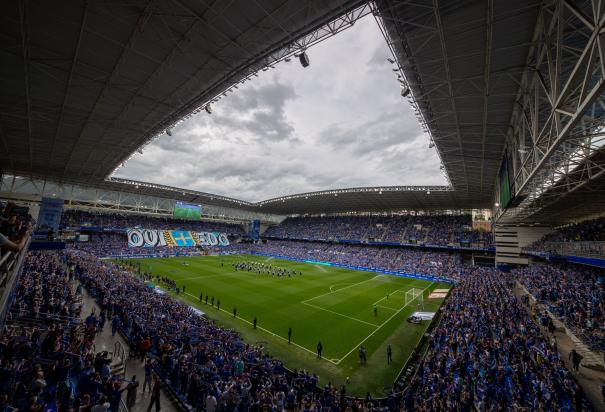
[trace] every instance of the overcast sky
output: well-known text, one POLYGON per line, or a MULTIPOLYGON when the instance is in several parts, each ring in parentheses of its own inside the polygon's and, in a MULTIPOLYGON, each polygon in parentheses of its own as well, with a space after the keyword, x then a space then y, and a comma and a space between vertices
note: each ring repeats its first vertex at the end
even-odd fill
POLYGON ((346 31, 309 49, 310 66, 304 69, 296 59, 282 63, 272 70, 264 71, 213 106, 213 115, 201 112, 175 128, 172 136, 163 135, 116 172, 116 176, 214 193, 251 201, 256 201, 288 194, 347 187, 426 184, 446 184, 435 149, 428 149, 428 137, 423 134, 407 101, 402 97, 391 65, 386 59, 389 55, 383 38, 373 18, 368 16, 346 31))

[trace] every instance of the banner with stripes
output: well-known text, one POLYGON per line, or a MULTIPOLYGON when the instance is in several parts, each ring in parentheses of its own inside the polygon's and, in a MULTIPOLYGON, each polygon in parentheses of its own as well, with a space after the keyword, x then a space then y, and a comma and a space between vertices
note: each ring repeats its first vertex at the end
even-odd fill
POLYGON ((176 230, 159 230, 149 229, 131 228, 127 230, 128 247, 184 247, 207 246, 219 246, 223 247, 229 245, 229 240, 227 234, 218 232, 199 232, 176 230))

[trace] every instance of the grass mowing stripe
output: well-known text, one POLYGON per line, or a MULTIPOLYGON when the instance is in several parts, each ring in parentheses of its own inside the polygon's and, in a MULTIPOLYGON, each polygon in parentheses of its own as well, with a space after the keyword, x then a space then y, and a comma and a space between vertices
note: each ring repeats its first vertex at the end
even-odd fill
MULTIPOLYGON (((345 359, 354 351, 372 336, 385 325, 396 316, 407 306, 417 298, 415 298, 403 306, 396 312, 379 326, 358 344, 351 349, 345 356, 338 360, 337 365, 345 359)), ((431 282, 422 292, 423 293, 431 286, 435 283, 431 282)))
POLYGON ((399 309, 394 309, 394 308, 381 305, 375 305, 378 307, 386 309, 393 311, 397 311, 399 309))
POLYGON ((338 292, 361 284, 369 282, 377 278, 384 276, 385 275, 377 275, 372 278, 356 283, 352 284, 351 285, 335 291, 331 291, 317 296, 315 296, 300 303, 310 302, 309 301, 338 292))
POLYGON ((378 327, 379 325, 361 320, 338 312, 315 305, 305 302, 301 302, 302 304, 321 310, 343 317, 359 322, 375 327, 378 327))
MULTIPOLYGON (((372 304, 375 305, 376 305, 383 300, 386 299, 386 296, 383 297, 377 301, 372 304)), ((400 288, 393 292, 389 293, 389 295, 393 295, 398 292, 402 290, 402 288, 400 288)))
MULTIPOLYGON (((287 342, 289 340, 267 329, 257 325, 256 328, 265 332, 271 334, 272 337, 276 337, 282 340, 287 342)), ((303 350, 312 354, 316 355, 316 353, 311 350, 300 345, 291 340, 289 344, 291 344, 303 350)), ((253 323, 241 317, 236 318, 240 320, 253 326, 253 323)), ((336 365, 337 363, 330 359, 326 358, 321 358, 336 365)), ((197 299, 197 297, 187 292, 185 294, 189 296, 194 299, 197 299)), ((232 313, 224 309, 218 309, 231 315, 232 313)))
MULTIPOLYGON (((349 394, 362 397, 368 392, 375 396, 385 396, 403 364, 426 329, 427 321, 420 325, 409 325, 404 319, 415 310, 414 302, 402 308, 404 291, 414 287, 422 290, 430 286, 426 293, 435 288, 448 286, 440 283, 432 284, 427 281, 343 268, 330 267, 248 255, 218 257, 210 256, 146 259, 140 260, 141 268, 158 276, 167 277, 175 281, 179 288, 186 287, 187 292, 178 296, 171 292, 172 296, 207 313, 208 317, 223 326, 238 331, 244 342, 262 344, 269 354, 281 360, 290 369, 304 369, 318 374, 323 382, 329 381, 338 386, 345 385, 349 394), (269 262, 273 266, 302 271, 302 276, 279 278, 241 271, 234 273, 232 264, 240 262, 269 262), (368 356, 367 366, 357 362, 356 356, 347 355, 352 345, 363 340, 368 356), (216 298, 214 308, 210 310, 210 302, 199 302, 200 293, 216 298), (386 365, 386 348, 389 343, 393 349, 393 364, 386 365), (315 347, 320 340, 324 344, 323 359, 317 359, 315 347), (291 327, 295 342, 288 344, 287 332, 291 327), (397 289, 401 289, 388 300, 380 300, 397 289), (372 311, 372 303, 377 301, 378 315, 372 311), (237 307, 237 318, 232 317, 231 307, 237 307), (254 317, 258 318, 257 329, 252 328, 254 317), (221 310, 216 310, 216 299, 221 301, 221 310)), ((443 299, 426 299, 425 311, 437 311, 443 299)))

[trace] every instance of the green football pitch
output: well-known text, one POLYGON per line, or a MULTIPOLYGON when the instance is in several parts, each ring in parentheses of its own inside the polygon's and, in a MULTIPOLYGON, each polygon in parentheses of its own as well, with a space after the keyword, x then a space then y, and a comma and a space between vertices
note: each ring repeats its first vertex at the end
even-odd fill
POLYGON ((270 354, 280 359, 291 369, 303 369, 319 374, 321 386, 329 381, 337 385, 345 384, 348 376, 347 390, 349 394, 364 396, 368 391, 375 396, 385 395, 428 325, 428 321, 418 324, 409 324, 405 319, 415 311, 436 312, 443 299, 428 299, 429 294, 434 288, 449 289, 450 285, 422 280, 257 256, 240 255, 236 256, 213 256, 137 259, 143 271, 173 279, 180 288, 185 287, 185 292, 176 297, 197 308, 224 326, 236 329, 246 342, 263 345, 270 354), (232 264, 239 262, 262 262, 276 267, 292 269, 298 274, 291 277, 279 277, 234 269, 232 264), (362 344, 366 348, 367 364, 361 365, 359 359, 359 348, 362 344), (320 340, 323 347, 323 359, 317 359, 316 348, 320 340), (387 364, 387 347, 390 343, 392 350, 393 364, 387 364), (422 292, 422 298, 415 298, 408 291, 422 292), (292 329, 291 344, 287 340, 288 328, 292 329), (237 317, 233 317, 233 308, 237 308, 237 317), (251 326, 256 316, 257 328, 251 326), (213 306, 209 305, 213 296, 215 301, 213 306), (206 294, 210 300, 205 303, 206 294))

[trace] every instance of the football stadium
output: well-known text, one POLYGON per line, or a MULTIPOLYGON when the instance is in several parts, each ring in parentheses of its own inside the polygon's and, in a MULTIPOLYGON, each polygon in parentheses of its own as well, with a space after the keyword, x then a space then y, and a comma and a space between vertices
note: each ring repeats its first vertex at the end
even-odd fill
POLYGON ((0 403, 3 411, 86 412, 371 411, 605 411, 605 0, 266 0, 234 1, 162 0, 49 2, 14 0, 1 2, 0 91, 0 403))

